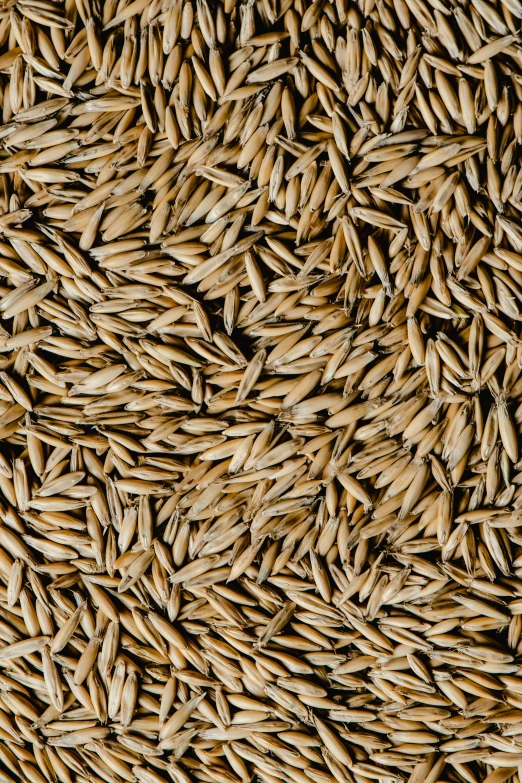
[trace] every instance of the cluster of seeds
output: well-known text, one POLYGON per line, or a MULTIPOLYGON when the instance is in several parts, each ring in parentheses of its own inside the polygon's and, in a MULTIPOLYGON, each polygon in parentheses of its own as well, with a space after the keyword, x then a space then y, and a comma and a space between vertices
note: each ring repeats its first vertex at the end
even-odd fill
POLYGON ((521 783, 522 779, 522 411, 522 1, 511 0, 0 0, 0 783, 521 783))

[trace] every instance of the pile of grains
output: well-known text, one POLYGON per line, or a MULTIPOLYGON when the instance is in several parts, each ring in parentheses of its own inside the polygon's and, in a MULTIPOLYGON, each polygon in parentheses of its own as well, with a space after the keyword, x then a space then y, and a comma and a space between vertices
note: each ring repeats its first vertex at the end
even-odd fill
POLYGON ((522 394, 522 0, 2 0, 0 7, 0 766, 0 783, 521 783, 522 779, 522 394))

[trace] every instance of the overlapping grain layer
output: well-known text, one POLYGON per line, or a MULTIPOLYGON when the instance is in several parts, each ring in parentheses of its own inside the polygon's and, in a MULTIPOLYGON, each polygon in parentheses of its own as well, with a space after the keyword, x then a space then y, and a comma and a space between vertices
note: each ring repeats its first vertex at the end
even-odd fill
POLYGON ((521 0, 69 0, 1 0, 0 16, 0 783, 521 783, 522 775, 522 370, 522 61, 521 0))

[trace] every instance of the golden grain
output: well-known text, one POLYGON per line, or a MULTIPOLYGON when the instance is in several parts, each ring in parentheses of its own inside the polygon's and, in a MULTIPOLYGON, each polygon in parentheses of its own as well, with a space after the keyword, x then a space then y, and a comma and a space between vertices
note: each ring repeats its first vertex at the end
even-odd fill
POLYGON ((128 783, 288 781, 295 783, 520 783, 522 557, 520 480, 522 267, 520 142, 522 119, 518 0, 474 0, 458 7, 439 0, 217 2, 184 0, 115 2, 17 0, 0 8, 0 494, 0 776, 1 780, 128 783))

